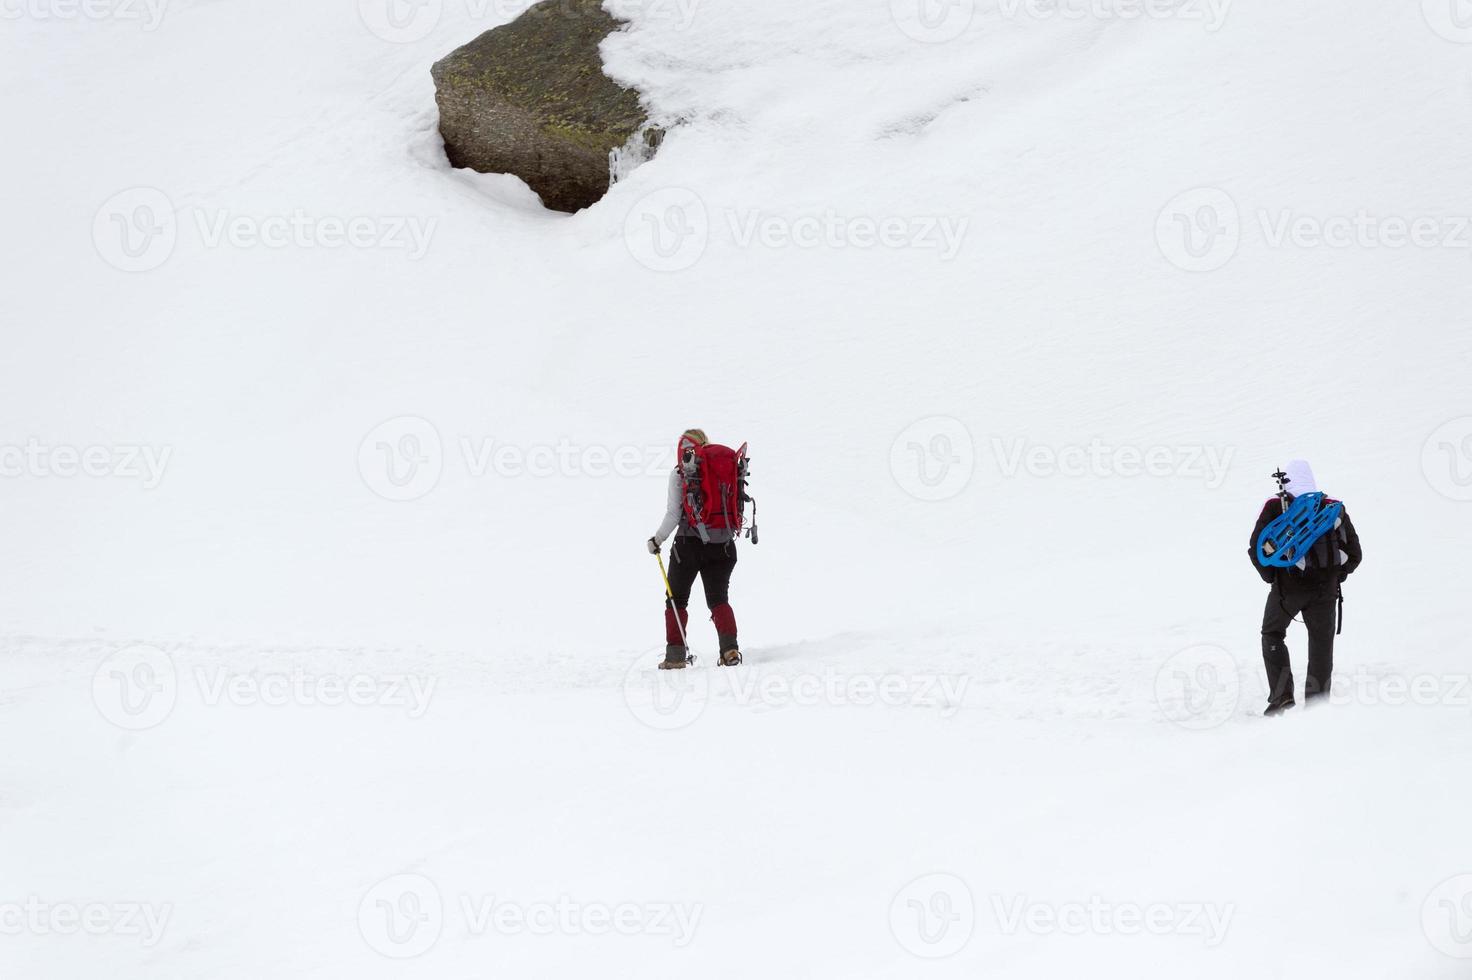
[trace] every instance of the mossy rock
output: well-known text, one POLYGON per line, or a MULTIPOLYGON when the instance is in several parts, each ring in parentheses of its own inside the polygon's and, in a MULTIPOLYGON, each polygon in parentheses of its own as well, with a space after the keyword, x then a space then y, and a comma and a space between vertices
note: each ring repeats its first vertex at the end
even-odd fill
POLYGON ((606 194, 610 184, 609 153, 625 144, 647 121, 637 93, 617 84, 604 73, 598 45, 622 23, 602 9, 602 0, 543 0, 513 22, 487 32, 436 63, 432 70, 440 113, 440 129, 451 165, 488 173, 511 173, 525 180, 549 209, 573 212, 589 206, 606 194))

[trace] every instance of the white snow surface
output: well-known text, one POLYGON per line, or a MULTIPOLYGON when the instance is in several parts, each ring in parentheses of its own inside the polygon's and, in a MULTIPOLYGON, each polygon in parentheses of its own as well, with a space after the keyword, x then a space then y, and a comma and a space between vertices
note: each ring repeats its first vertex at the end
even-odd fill
MULTIPOLYGON (((1441 3, 1072 1, 1064 13, 1024 0, 609 0, 631 25, 604 43, 605 64, 671 128, 661 150, 582 214, 550 214, 519 179, 451 170, 437 134, 430 64, 526 2, 30 1, 2 7, 0 408, 0 976, 33 978, 982 976, 1454 978, 1472 970, 1472 698, 1465 621, 1472 533, 1471 37, 1441 3), (1368 558, 1349 584, 1334 703, 1267 722, 1257 633, 1265 589, 1246 562, 1247 538, 1277 466, 1306 457, 1358 524, 1368 558), (752 451, 763 542, 743 545, 732 592, 748 664, 720 671, 703 614, 691 616, 698 667, 660 673, 662 585, 643 543, 659 521, 676 436, 689 425, 752 451)), ((1301 686, 1305 637, 1289 633, 1301 686)))

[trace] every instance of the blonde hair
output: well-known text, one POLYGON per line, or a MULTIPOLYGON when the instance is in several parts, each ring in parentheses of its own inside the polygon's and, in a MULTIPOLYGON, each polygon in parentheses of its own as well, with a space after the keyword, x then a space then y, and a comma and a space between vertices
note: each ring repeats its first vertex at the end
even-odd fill
POLYGON ((709 441, 704 430, 697 428, 686 429, 681 438, 689 438, 702 446, 707 445, 709 441))

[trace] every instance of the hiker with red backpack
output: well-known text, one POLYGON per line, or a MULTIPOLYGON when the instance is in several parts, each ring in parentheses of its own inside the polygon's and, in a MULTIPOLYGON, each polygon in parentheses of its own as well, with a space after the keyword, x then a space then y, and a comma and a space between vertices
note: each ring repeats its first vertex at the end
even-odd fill
POLYGON ((1342 582, 1362 563, 1362 552, 1358 535, 1342 503, 1319 492, 1312 470, 1305 460, 1294 460, 1275 474, 1280 493, 1266 502, 1255 525, 1248 552, 1261 578, 1272 587, 1266 604, 1261 631, 1262 648, 1269 689, 1268 717, 1278 715, 1296 705, 1292 667, 1285 640, 1287 628, 1300 613, 1308 632, 1308 658, 1305 697, 1306 703, 1330 695, 1335 638, 1342 621, 1342 582))
POLYGON ((666 515, 657 532, 646 542, 649 552, 659 557, 663 542, 674 532, 670 566, 665 577, 665 611, 666 653, 659 669, 683 669, 692 662, 687 638, 688 602, 696 576, 700 577, 719 642, 719 665, 736 666, 742 662, 734 614, 729 603, 729 583, 737 561, 737 541, 744 529, 755 545, 757 538, 755 527, 746 528, 745 503, 756 504, 746 492, 748 462, 744 443, 738 451, 710 443, 702 429, 689 429, 679 439, 676 465, 669 479, 666 515))

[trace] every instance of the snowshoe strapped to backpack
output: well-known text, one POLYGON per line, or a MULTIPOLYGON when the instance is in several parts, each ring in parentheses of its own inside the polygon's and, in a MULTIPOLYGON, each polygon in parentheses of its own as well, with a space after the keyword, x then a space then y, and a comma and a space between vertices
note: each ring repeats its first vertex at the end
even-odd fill
POLYGON ((747 492, 749 462, 746 443, 736 450, 715 443, 702 445, 687 437, 682 437, 679 446, 679 469, 683 480, 684 522, 706 543, 725 543, 739 538, 744 531, 755 545, 758 539, 755 524, 756 502, 747 492), (752 522, 748 528, 744 505, 752 503, 752 522))
POLYGON ((1313 546, 1327 533, 1337 527, 1344 506, 1341 502, 1329 500, 1323 492, 1311 492, 1295 497, 1283 513, 1264 528, 1257 544, 1257 559, 1262 566, 1272 568, 1304 567, 1308 564, 1313 546))

